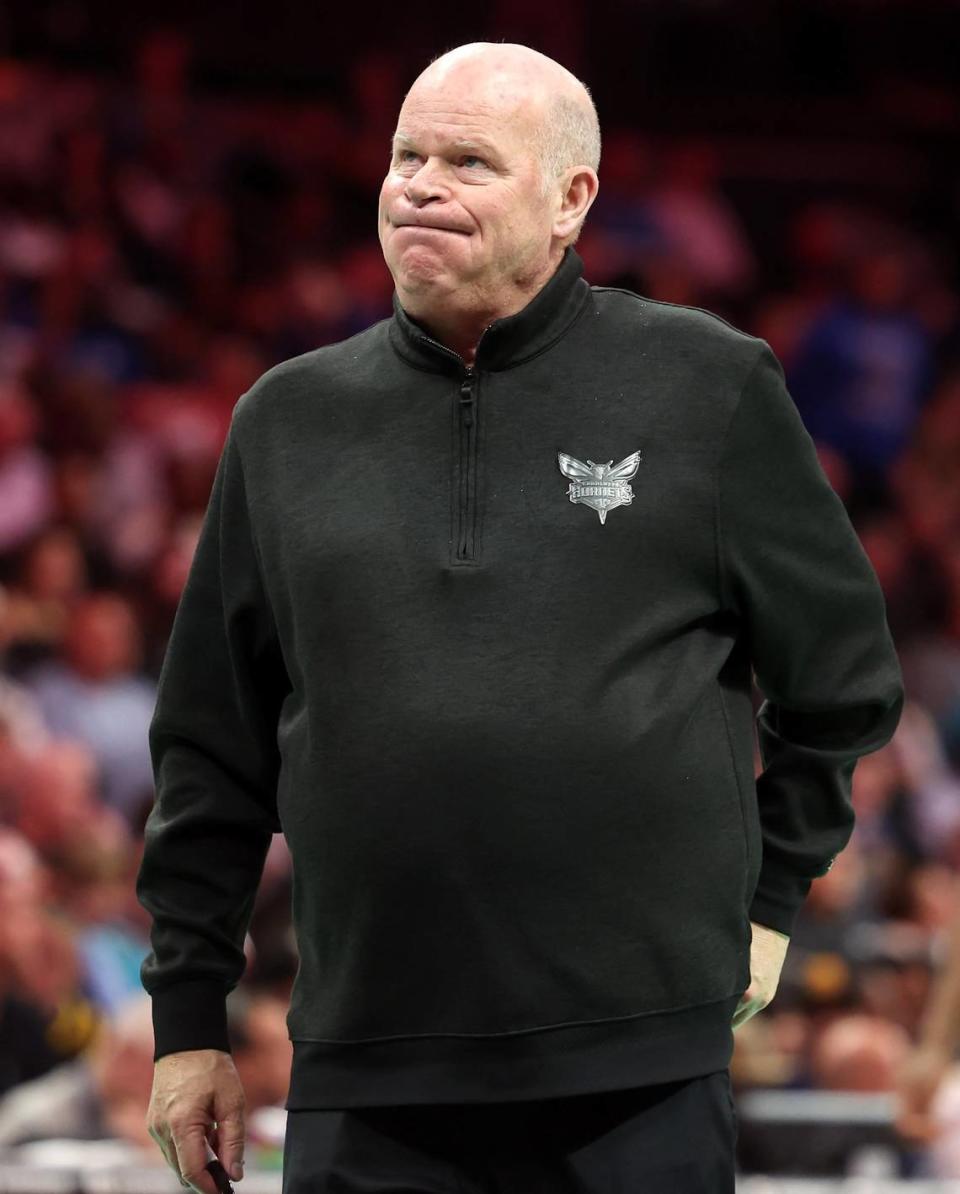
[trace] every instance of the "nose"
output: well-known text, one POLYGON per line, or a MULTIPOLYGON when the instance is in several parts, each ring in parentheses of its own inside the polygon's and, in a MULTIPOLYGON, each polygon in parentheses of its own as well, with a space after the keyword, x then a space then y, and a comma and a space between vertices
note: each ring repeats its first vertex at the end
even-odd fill
POLYGON ((442 170, 438 170, 435 164, 435 159, 429 158, 415 173, 408 178, 404 187, 404 194, 410 203, 419 206, 435 199, 441 200, 450 196, 449 188, 444 179, 442 170))

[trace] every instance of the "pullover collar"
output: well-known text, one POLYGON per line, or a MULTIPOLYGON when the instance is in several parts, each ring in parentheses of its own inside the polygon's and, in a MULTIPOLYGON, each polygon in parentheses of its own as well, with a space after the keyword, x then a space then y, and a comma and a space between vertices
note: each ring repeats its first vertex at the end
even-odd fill
POLYGON ((397 353, 414 366, 427 371, 451 373, 506 369, 519 364, 544 351, 568 329, 585 308, 591 287, 582 277, 583 261, 572 246, 568 246, 555 272, 522 310, 488 324, 480 338, 472 367, 468 367, 461 356, 440 343, 402 307, 395 289, 392 297, 394 313, 389 325, 389 337, 397 353))

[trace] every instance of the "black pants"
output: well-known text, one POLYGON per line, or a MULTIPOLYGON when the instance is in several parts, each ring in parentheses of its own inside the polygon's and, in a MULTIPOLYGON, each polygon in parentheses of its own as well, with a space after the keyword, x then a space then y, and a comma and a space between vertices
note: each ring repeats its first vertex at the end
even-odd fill
POLYGON ((335 1110, 290 1110, 287 1115, 282 1194, 734 1194, 737 1123, 728 1068, 695 1078, 614 1091, 523 1102, 483 1104, 439 1104, 335 1110))

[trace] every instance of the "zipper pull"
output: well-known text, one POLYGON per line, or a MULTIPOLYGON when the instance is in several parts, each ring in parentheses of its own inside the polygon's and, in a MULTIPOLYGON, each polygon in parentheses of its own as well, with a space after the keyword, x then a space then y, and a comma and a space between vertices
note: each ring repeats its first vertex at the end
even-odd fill
POLYGON ((467 374, 461 383, 461 404, 464 415, 465 425, 469 427, 473 425, 473 416, 472 369, 468 368, 467 374))

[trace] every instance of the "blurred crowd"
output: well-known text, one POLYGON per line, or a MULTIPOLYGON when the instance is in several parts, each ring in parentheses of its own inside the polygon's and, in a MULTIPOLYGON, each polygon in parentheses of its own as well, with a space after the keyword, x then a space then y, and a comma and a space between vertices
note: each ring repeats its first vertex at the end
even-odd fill
MULTIPOLYGON (((143 1164, 165 1163, 145 1124, 154 1050, 148 999, 138 981, 150 927, 134 893, 144 822, 154 800, 147 734, 163 654, 234 402, 275 362, 351 334, 391 314, 392 283, 376 237, 376 197, 410 66, 383 49, 358 54, 336 99, 196 94, 190 84, 191 39, 161 30, 136 43, 126 73, 101 73, 0 58, 0 1157, 53 1137, 117 1141, 143 1164)), ((588 281, 709 309, 768 341, 784 364, 791 392, 882 583, 909 694, 901 725, 889 746, 861 760, 853 777, 857 825, 850 845, 813 888, 795 929, 776 1001, 737 1032, 734 1087, 890 1091, 895 1068, 911 1043, 960 893, 960 323, 955 246, 918 218, 839 193, 798 199, 783 222, 783 268, 773 272, 724 182, 724 157, 710 138, 653 137, 601 115, 604 132, 600 193, 578 245, 588 281)), ((246 945, 248 971, 228 1000, 231 1036, 250 1114, 284 1105, 291 1054, 284 1019, 297 956, 290 926, 289 857, 280 834, 271 847, 246 945)), ((960 1176, 960 1160, 945 1137, 937 1171, 960 1176)), ((945 1116, 959 1100, 945 1089, 945 1116)))

